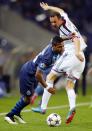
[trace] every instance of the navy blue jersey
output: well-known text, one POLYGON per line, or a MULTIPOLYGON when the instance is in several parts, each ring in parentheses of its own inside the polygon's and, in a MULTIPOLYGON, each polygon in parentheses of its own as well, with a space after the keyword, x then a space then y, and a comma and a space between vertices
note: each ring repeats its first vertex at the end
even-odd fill
POLYGON ((33 60, 34 61, 29 61, 26 63, 25 63, 23 68, 25 68, 26 72, 31 75, 35 74, 37 69, 37 67, 42 70, 44 71, 49 68, 52 67, 56 60, 59 56, 59 54, 55 53, 52 49, 52 47, 50 43, 44 50, 43 48, 43 51, 38 54, 33 60))
POLYGON ((50 43, 45 49, 44 48, 42 52, 41 52, 31 61, 26 62, 22 67, 20 73, 20 90, 21 94, 28 95, 26 96, 31 95, 32 95, 34 90, 35 89, 37 85, 37 81, 35 77, 35 75, 37 68, 40 70, 42 70, 44 74, 45 72, 46 76, 49 72, 48 72, 51 68, 55 62, 56 60, 59 56, 59 54, 55 53, 52 48, 52 46, 50 43))

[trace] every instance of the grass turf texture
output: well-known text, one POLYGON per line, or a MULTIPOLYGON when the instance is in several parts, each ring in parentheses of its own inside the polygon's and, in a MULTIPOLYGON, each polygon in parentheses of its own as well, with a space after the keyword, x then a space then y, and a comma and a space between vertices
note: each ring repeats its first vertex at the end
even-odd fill
MULTIPOLYGON (((79 106, 76 109, 76 114, 73 121, 68 125, 65 124, 65 119, 68 112, 68 107, 53 109, 48 109, 46 114, 44 115, 35 113, 31 111, 29 106, 23 110, 29 109, 30 111, 28 112, 22 112, 23 117, 24 119, 27 123, 25 124, 11 125, 5 122, 4 119, 4 114, 1 114, 1 113, 5 113, 10 111, 10 110, 15 104, 19 98, 19 96, 15 95, 12 96, 8 98, 4 98, 0 99, 0 126, 0 131, 52 131, 50 130, 57 131, 88 131, 92 131, 92 108, 89 108, 89 105, 79 106), (62 121, 61 126, 57 127, 49 127, 46 123, 46 119, 49 114, 54 112, 58 114, 62 117, 62 121)), ((64 89, 61 89, 63 90, 57 92, 56 94, 52 96, 49 102, 48 108, 49 107, 53 107, 65 105, 68 105, 68 101, 66 93, 64 89)), ((77 97, 77 103, 87 103, 92 101, 92 89, 90 86, 87 90, 87 94, 86 96, 82 96, 81 93, 81 91, 79 91, 79 95, 77 97)), ((36 107, 40 98, 39 99, 38 98, 33 106, 36 107)))

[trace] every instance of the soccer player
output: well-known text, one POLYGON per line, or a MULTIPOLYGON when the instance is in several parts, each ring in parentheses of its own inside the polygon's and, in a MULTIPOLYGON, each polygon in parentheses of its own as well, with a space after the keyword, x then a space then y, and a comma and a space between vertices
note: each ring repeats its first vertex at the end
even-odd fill
POLYGON ((81 35, 78 30, 75 26, 70 20, 67 14, 61 9, 56 7, 50 6, 46 3, 43 2, 39 4, 43 9, 44 10, 49 11, 50 15, 50 19, 51 25, 55 27, 59 30, 60 36, 61 37, 63 38, 68 37, 72 35, 74 35, 74 37, 70 40, 65 40, 64 43, 65 50, 61 57, 58 59, 56 63, 51 70, 50 74, 47 77, 46 84, 47 82, 47 88, 46 86, 42 99, 41 109, 40 107, 37 111, 37 112, 41 113, 46 110, 49 99, 50 99, 51 93, 47 92, 47 90, 54 87, 54 82, 61 74, 62 76, 62 72, 65 72, 67 75, 67 80, 66 89, 69 101, 70 110, 69 111, 68 115, 66 119, 66 123, 70 123, 71 122, 73 118, 75 113, 76 103, 76 96, 74 90, 74 86, 76 79, 79 79, 82 72, 83 72, 85 65, 85 59, 83 51, 86 47, 87 46, 84 41, 81 35))
MULTIPOLYGON (((36 88, 33 95, 31 99, 31 102, 33 105, 38 96, 42 96, 44 91, 44 89, 40 83, 36 86, 38 87, 36 88)), ((46 77, 49 73, 51 69, 52 68, 49 68, 45 70, 43 75, 44 79, 45 81, 46 79, 46 77)), ((35 107, 31 108, 33 110, 31 111, 37 112, 35 111, 39 109, 37 108, 41 105, 41 101, 43 100, 40 100, 37 107, 33 108, 35 107)), ((55 81, 55 84, 59 81, 61 77, 59 78, 55 81)), ((63 76, 62 77, 63 79, 63 76)))
MULTIPOLYGON (((44 89, 40 83, 36 86, 38 87, 36 88, 33 95, 31 99, 31 102, 33 105, 38 96, 42 95, 44 91, 44 89)), ((52 67, 49 68, 45 69, 45 72, 44 70, 43 77, 45 81, 46 79, 47 73, 48 75, 52 67)), ((39 102, 39 106, 41 103, 41 99, 39 102)), ((32 109, 33 109, 33 108, 32 107, 32 109)))
MULTIPOLYGON (((19 123, 26 123, 21 116, 21 114, 20 114, 23 108, 30 104, 31 104, 31 98, 34 92, 34 89, 37 87, 38 81, 41 83, 44 88, 47 86, 45 80, 43 78, 43 73, 47 68, 51 68, 56 60, 61 55, 64 50, 64 46, 63 39, 62 40, 59 36, 55 36, 52 40, 50 44, 41 52, 32 60, 34 61, 29 61, 23 65, 20 71, 20 75, 19 79, 20 77, 19 83, 20 81, 20 89, 21 97, 20 99, 13 108, 5 117, 5 119, 8 123, 13 124, 17 124, 16 120, 15 122, 15 117, 19 123)), ((48 91, 53 94, 55 93, 55 89, 49 89, 48 91)))

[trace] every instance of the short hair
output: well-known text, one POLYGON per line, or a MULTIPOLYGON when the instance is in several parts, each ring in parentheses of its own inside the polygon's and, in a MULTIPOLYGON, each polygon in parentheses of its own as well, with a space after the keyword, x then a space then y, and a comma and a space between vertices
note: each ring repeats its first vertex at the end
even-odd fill
POLYGON ((53 46, 57 45, 62 42, 64 41, 61 37, 57 35, 58 36, 53 37, 52 42, 51 40, 52 46, 53 46))
POLYGON ((58 18, 62 18, 59 12, 55 12, 55 11, 48 10, 46 13, 48 17, 52 17, 57 16, 58 18))

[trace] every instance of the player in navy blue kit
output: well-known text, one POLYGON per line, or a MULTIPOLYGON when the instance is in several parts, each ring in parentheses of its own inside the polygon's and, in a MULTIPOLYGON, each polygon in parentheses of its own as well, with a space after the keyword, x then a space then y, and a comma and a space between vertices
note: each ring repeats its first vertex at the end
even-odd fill
MULTIPOLYGON (((39 83, 37 86, 37 87, 34 92, 34 94, 31 99, 31 102, 33 105, 38 96, 41 96, 43 94, 44 90, 43 86, 39 83)), ((44 81, 45 79, 46 81, 46 77, 49 73, 51 69, 51 67, 50 67, 46 69, 45 70, 43 74, 44 81)), ((39 107, 41 103, 41 99, 39 102, 39 107)))
MULTIPOLYGON (((20 71, 20 81, 19 79, 20 85, 20 89, 21 97, 20 99, 13 108, 5 117, 5 119, 8 123, 13 124, 19 124, 15 121, 15 117, 19 123, 26 123, 23 119, 20 114, 22 109, 28 105, 31 104, 31 99, 34 92, 34 90, 37 86, 38 82, 40 82, 44 88, 47 86, 45 80, 43 78, 43 74, 45 70, 52 67, 56 60, 61 55, 64 50, 64 46, 63 42, 64 40, 58 36, 55 36, 52 40, 50 44, 41 52, 32 60, 34 61, 29 61, 23 65, 20 71)), ((52 94, 56 93, 55 92, 55 89, 52 88, 47 91, 51 93, 52 94)))

